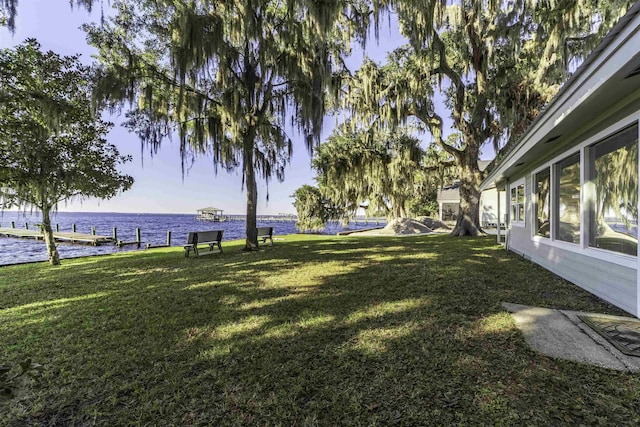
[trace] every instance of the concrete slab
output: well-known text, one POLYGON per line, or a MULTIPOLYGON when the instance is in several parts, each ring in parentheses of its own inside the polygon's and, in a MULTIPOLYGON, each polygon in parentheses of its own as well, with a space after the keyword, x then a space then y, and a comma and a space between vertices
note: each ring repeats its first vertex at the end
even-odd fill
MULTIPOLYGON (((518 304, 503 302, 502 306, 512 313, 518 328, 523 334, 528 344, 535 350, 547 356, 589 364, 619 371, 636 372, 640 371, 640 357, 627 356, 622 353, 606 340, 576 316, 587 314, 595 314, 527 306, 518 304)), ((630 319, 617 316, 605 316, 611 318, 630 319)))

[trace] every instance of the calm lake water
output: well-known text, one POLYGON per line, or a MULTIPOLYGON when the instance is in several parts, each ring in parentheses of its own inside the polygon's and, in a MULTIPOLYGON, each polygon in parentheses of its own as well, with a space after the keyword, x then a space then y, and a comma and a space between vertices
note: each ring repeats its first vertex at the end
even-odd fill
MULTIPOLYGON (((141 228, 142 249, 138 249, 135 245, 119 248, 111 244, 97 246, 62 243, 57 244, 61 258, 69 258, 136 250, 144 250, 147 243, 156 244, 166 244, 167 230, 172 232, 171 246, 182 246, 186 241, 188 232, 207 229, 224 229, 223 241, 242 239, 245 235, 245 223, 241 221, 231 221, 216 223, 196 222, 194 214, 139 214, 117 213, 71 213, 61 212, 52 216, 52 225, 58 224, 60 231, 71 231, 74 223, 78 233, 91 233, 92 226, 96 228, 96 234, 111 237, 115 226, 118 240, 135 241, 135 228, 141 228)), ((4 265, 47 260, 45 242, 23 239, 0 237, 0 265, 4 265)), ((38 213, 0 212, 0 227, 10 227, 13 220, 17 228, 24 228, 26 222, 30 229, 36 229, 41 218, 38 213)), ((274 235, 294 234, 298 232, 293 221, 282 221, 270 222, 263 217, 258 216, 258 226, 274 226, 274 235)), ((345 229, 361 229, 375 226, 375 223, 352 223, 346 228, 336 223, 329 224, 323 234, 334 234, 345 229)))

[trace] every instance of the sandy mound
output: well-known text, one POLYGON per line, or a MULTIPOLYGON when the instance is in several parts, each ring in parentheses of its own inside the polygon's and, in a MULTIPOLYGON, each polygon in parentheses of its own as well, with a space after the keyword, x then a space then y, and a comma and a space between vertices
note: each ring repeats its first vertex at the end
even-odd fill
POLYGON ((447 225, 441 221, 436 219, 425 216, 423 216, 415 218, 415 220, 421 223, 422 223, 432 230, 442 229, 445 230, 449 230, 452 228, 447 225))
POLYGON ((381 229, 359 232, 353 234, 362 235, 410 235, 432 233, 431 229, 422 223, 410 218, 397 218, 388 223, 385 227, 381 229))
POLYGON ((389 231, 395 234, 406 234, 429 233, 433 231, 424 224, 413 219, 409 218, 398 218, 393 220, 382 229, 382 231, 389 231))

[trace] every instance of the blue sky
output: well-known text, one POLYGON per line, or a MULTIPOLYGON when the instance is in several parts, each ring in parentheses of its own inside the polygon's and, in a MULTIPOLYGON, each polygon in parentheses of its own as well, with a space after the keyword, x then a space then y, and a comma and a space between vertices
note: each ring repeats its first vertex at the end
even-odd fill
MULTIPOLYGON (((199 158, 186 174, 182 176, 178 141, 165 141, 159 153, 151 157, 147 149, 142 154, 139 140, 119 125, 119 116, 108 118, 116 124, 108 136, 108 140, 117 146, 122 154, 130 154, 134 160, 120 169, 136 179, 132 189, 109 200, 88 199, 59 206, 59 211, 88 212, 123 212, 192 213, 201 207, 214 206, 223 209, 228 213, 244 213, 246 209, 246 194, 242 189, 242 178, 240 169, 230 173, 220 169, 215 175, 211 158, 199 158)), ((60 54, 68 55, 81 53, 84 61, 90 62, 93 49, 86 44, 85 35, 79 28, 82 23, 101 20, 99 6, 90 14, 82 8, 70 9, 68 0, 21 0, 19 4, 16 33, 12 35, 5 29, 0 28, 0 48, 11 47, 30 37, 36 38, 42 45, 43 50, 52 50, 60 54)), ((265 200, 268 191, 264 182, 259 182, 258 193, 258 214, 296 213, 290 195, 303 184, 314 184, 309 155, 300 136, 293 133, 294 153, 282 184, 273 179, 269 185, 269 201, 265 200)), ((366 53, 375 60, 383 61, 387 52, 404 42, 396 27, 391 29, 386 27, 380 30, 380 43, 370 42, 366 53)), ((335 119, 327 117, 323 137, 329 136, 335 119)), ((353 56, 351 63, 356 64, 362 60, 363 53, 359 52, 353 56)), ((105 9, 109 7, 105 1, 105 9)))
MULTIPOLYGON (((192 213, 201 207, 214 206, 223 209, 228 213, 246 213, 246 194, 242 189, 242 177, 240 169, 229 173, 221 169, 215 174, 211 158, 202 157, 196 160, 183 178, 178 141, 165 141, 159 153, 151 157, 148 149, 142 149, 139 140, 119 125, 119 116, 107 117, 116 124, 107 137, 109 141, 117 146, 122 154, 130 154, 134 160, 123 167, 122 171, 134 177, 135 181, 132 189, 109 200, 90 199, 72 202, 59 206, 59 211, 86 212, 115 212, 192 213)), ((82 8, 70 9, 68 0, 20 0, 15 35, 11 35, 6 29, 0 28, 0 48, 12 47, 30 37, 35 38, 41 43, 43 50, 52 50, 63 55, 82 54, 83 61, 90 62, 94 50, 86 44, 85 33, 78 28, 85 22, 99 21, 101 14, 99 4, 91 14, 82 8)), ((309 154, 301 136, 293 133, 294 152, 283 183, 272 180, 269 185, 269 201, 265 183, 259 181, 258 194, 258 214, 296 213, 290 195, 303 184, 314 184, 309 154)), ((385 19, 380 32, 379 41, 370 41, 367 46, 366 55, 378 62, 384 62, 387 53, 405 42, 394 21, 389 28, 385 19)), ((365 53, 357 49, 347 63, 355 69, 362 60, 365 53)), ((333 117, 326 117, 323 139, 330 134, 336 121, 333 117)), ((427 134, 423 136, 425 142, 431 139, 427 134)), ((109 7, 106 1, 104 7, 109 7)))

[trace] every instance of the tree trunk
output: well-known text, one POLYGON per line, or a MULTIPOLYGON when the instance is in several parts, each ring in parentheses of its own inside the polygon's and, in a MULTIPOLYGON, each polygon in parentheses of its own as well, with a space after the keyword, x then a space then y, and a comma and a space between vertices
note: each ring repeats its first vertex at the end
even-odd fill
POLYGON ((51 265, 60 265, 59 253, 55 244, 53 233, 51 226, 50 217, 50 208, 42 208, 42 231, 44 235, 45 244, 46 244, 49 261, 51 265))
POLYGON ((253 138, 246 136, 244 143, 244 170, 246 182, 247 199, 246 218, 246 238, 244 251, 252 251, 258 249, 257 228, 257 189, 256 178, 253 159, 253 148, 254 143, 253 138))
POLYGON ((482 174, 479 169, 478 164, 478 156, 469 155, 469 154, 458 156, 458 160, 460 175, 460 205, 456 224, 451 234, 453 236, 477 236, 481 231, 479 209, 479 205, 481 192, 479 188, 482 181, 482 174))

